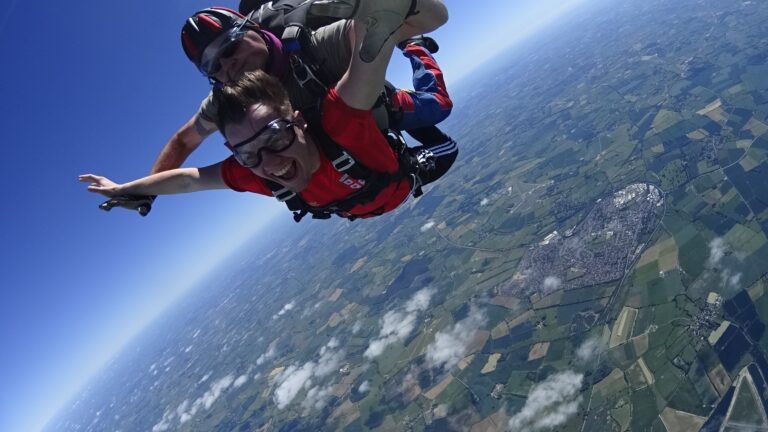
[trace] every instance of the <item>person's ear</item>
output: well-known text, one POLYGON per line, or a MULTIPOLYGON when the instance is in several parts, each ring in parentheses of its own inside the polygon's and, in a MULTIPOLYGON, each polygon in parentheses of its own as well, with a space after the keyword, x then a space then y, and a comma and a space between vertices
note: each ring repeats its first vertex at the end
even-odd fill
POLYGON ((297 124, 303 129, 306 129, 307 125, 307 123, 300 111, 296 110, 298 111, 294 111, 293 116, 293 121, 297 124))

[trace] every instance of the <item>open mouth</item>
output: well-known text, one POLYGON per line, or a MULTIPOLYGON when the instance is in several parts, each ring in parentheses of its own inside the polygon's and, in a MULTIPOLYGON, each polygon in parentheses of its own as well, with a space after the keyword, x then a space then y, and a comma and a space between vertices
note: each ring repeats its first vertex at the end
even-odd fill
POLYGON ((290 161, 285 165, 277 170, 272 172, 271 175, 284 181, 289 181, 295 178, 298 172, 297 166, 295 161, 290 161))

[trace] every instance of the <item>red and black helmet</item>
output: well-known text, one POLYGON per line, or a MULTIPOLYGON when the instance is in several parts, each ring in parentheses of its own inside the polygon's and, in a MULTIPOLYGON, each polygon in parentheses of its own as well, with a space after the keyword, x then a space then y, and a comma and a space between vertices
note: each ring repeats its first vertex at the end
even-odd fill
POLYGON ((187 19, 182 29, 181 36, 181 40, 184 51, 188 58, 207 76, 209 71, 201 69, 204 53, 209 45, 224 34, 243 27, 246 19, 243 15, 231 9, 223 7, 210 7, 197 12, 187 19))

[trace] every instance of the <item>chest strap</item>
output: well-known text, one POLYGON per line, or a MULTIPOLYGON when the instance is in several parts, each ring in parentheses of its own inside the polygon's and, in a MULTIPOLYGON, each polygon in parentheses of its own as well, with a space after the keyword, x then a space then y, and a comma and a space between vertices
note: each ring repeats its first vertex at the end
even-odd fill
POLYGON ((266 181, 276 198, 280 201, 285 203, 294 214, 294 220, 299 223, 306 215, 311 214, 313 219, 327 219, 334 215, 338 215, 351 220, 364 216, 374 216, 384 213, 384 208, 379 208, 366 214, 349 216, 349 212, 355 207, 374 201, 383 190, 390 184, 408 180, 414 198, 422 195, 421 185, 417 175, 419 167, 416 158, 408 152, 403 139, 396 132, 386 135, 390 145, 396 153, 398 158, 398 170, 392 173, 382 172, 371 170, 355 159, 339 145, 333 141, 324 133, 313 129, 313 135, 316 139, 322 152, 332 163, 334 169, 354 179, 363 181, 364 185, 360 190, 356 191, 345 198, 322 206, 311 206, 302 199, 298 194, 272 181, 266 181))

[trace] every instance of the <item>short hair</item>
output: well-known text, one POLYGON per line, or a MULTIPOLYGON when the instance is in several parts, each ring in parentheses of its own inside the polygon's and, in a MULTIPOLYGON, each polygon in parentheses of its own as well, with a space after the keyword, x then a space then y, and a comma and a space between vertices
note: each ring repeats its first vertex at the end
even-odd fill
POLYGON ((221 87, 214 90, 213 95, 218 106, 218 114, 217 127, 223 134, 227 125, 239 123, 245 118, 249 108, 255 105, 265 105, 283 116, 290 116, 293 111, 286 91, 281 83, 275 78, 260 70, 245 73, 237 83, 221 87))

